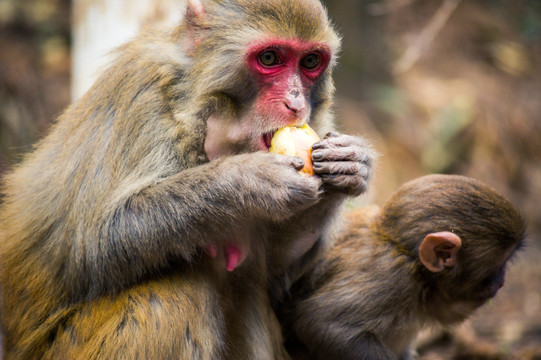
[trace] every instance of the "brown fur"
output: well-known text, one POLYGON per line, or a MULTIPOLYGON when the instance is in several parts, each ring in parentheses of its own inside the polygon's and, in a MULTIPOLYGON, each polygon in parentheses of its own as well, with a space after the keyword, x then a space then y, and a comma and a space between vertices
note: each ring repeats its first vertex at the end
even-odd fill
POLYGON ((293 332, 290 336, 293 358, 322 359, 362 359, 379 360, 400 358, 409 359, 408 346, 422 327, 437 323, 448 325, 462 321, 492 296, 499 285, 500 272, 511 255, 523 242, 524 224, 516 209, 499 194, 479 181, 461 176, 432 175, 420 178, 404 185, 388 200, 380 212, 362 210, 348 214, 350 224, 344 235, 340 237, 328 257, 298 284, 292 294, 293 299, 285 313, 293 332), (436 273, 427 270, 419 260, 418 249, 425 236, 440 231, 452 231, 462 239, 462 246, 457 255, 457 265, 436 273))
MULTIPOLYGON (((7 359, 239 359, 287 359, 281 340, 279 326, 270 306, 304 270, 328 248, 333 221, 346 194, 365 192, 373 154, 360 139, 335 135, 322 141, 322 149, 332 155, 334 147, 352 146, 348 160, 359 164, 352 177, 329 174, 310 178, 297 175, 298 159, 259 152, 238 143, 237 154, 209 161, 205 152, 206 120, 213 114, 232 127, 240 115, 252 114, 259 89, 244 65, 243 53, 250 43, 265 37, 293 37, 326 42, 334 55, 338 50, 339 42, 318 0, 225 1, 203 0, 203 14, 191 5, 182 24, 171 33, 146 32, 117 51, 117 59, 82 99, 68 108, 48 134, 12 173, 3 180, 4 201, 0 213, 0 267, 2 324, 7 359), (248 258, 231 274, 207 257, 204 250, 210 244, 223 244, 230 240, 250 242, 248 258), (309 245, 299 251, 290 250, 305 242, 309 245), (273 288, 275 299, 269 298, 267 287, 273 288)), ((322 135, 333 127, 331 108, 334 89, 331 78, 333 59, 329 68, 310 90, 310 125, 322 135)), ((279 127, 277 123, 254 116, 252 131, 257 134, 279 127)))

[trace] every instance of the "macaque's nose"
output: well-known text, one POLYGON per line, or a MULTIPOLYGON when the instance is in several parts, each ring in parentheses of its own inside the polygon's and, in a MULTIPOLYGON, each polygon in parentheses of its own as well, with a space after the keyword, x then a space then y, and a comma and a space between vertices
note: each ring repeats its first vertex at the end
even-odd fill
POLYGON ((289 92, 286 97, 284 103, 286 107, 287 108, 296 115, 302 113, 304 110, 306 106, 305 98, 304 97, 300 92, 299 90, 294 89, 289 92))

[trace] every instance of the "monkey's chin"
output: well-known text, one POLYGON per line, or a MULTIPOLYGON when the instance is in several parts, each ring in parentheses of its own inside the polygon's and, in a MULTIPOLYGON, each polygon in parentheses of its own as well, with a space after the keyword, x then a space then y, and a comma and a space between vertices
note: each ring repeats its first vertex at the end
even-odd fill
POLYGON ((464 321, 474 313, 483 304, 476 301, 466 301, 462 302, 458 302, 449 304, 449 307, 445 314, 440 314, 439 319, 443 324, 450 325, 458 324, 464 321))

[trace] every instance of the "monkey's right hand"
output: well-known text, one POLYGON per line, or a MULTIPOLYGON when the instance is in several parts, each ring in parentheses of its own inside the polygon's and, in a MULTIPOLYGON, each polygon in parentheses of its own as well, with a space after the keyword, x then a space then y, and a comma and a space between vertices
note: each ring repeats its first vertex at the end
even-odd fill
POLYGON ((321 192, 321 179, 315 176, 311 177, 300 175, 298 171, 304 166, 304 162, 298 157, 279 155, 261 152, 247 154, 235 155, 224 159, 222 166, 229 181, 242 199, 239 204, 244 207, 247 216, 254 215, 270 220, 281 221, 298 214, 302 211, 314 205, 320 200, 321 192))

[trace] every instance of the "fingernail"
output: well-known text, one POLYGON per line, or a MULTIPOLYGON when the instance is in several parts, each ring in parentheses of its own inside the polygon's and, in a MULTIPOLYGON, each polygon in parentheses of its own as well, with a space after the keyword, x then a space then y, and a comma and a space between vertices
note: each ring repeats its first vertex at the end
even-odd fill
POLYGON ((301 169, 304 167, 304 161, 300 158, 296 157, 294 161, 294 165, 296 167, 294 168, 301 169))
POLYGON ((313 152, 312 155, 312 159, 316 161, 322 159, 323 155, 321 152, 313 152))
POLYGON ((313 168, 316 169, 320 169, 322 168, 322 164, 320 163, 313 163, 313 168))
POLYGON ((325 137, 325 138, 336 137, 340 135, 338 132, 332 131, 330 132, 328 132, 325 137))

